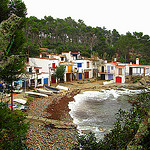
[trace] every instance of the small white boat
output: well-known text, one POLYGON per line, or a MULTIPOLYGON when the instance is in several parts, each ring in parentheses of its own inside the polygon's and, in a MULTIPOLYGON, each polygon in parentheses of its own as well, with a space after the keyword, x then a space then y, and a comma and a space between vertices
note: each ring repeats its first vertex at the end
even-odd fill
POLYGON ((58 85, 56 88, 63 90, 67 90, 68 92, 69 89, 70 88, 58 85))
POLYGON ((49 97, 47 96, 49 95, 40 93, 34 92, 25 92, 25 94, 33 95, 36 96, 34 95, 38 96, 49 97))
POLYGON ((28 101, 21 99, 15 99, 12 101, 17 102, 21 104, 24 104, 28 101))
POLYGON ((54 92, 50 91, 39 88, 40 89, 35 89, 40 93, 47 94, 48 95, 52 95, 53 93, 54 92))
POLYGON ((22 93, 23 91, 23 89, 19 90, 13 90, 13 93, 22 93))

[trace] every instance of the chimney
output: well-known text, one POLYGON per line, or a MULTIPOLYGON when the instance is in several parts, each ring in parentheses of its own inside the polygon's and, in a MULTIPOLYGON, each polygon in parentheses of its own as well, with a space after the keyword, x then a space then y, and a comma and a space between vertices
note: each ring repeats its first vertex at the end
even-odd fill
POLYGON ((139 58, 136 58, 136 64, 139 65, 139 58))
POLYGON ((114 58, 114 62, 118 61, 117 60, 117 58, 114 58))
POLYGON ((104 60, 105 65, 107 62, 107 60, 104 60))
POLYGON ((130 62, 130 65, 132 65, 132 62, 130 62))

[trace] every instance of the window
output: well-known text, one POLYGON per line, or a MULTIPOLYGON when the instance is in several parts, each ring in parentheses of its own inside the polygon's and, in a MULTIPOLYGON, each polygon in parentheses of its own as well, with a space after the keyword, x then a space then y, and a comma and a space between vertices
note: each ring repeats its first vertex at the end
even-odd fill
POLYGON ((41 79, 38 79, 38 84, 41 84, 41 79))
POLYGON ((113 66, 111 66, 111 70, 113 70, 113 66))
POLYGON ((29 68, 29 72, 32 73, 32 68, 29 68))
POLYGON ((110 66, 107 66, 107 72, 110 73, 110 66))
POLYGON ((61 61, 64 61, 64 57, 61 57, 61 61))
POLYGON ((36 69, 36 73, 39 73, 39 69, 36 69))
POLYGON ((119 68, 119 75, 122 75, 122 68, 119 68))
POLYGON ((89 62, 87 62, 87 68, 89 68, 89 62))
POLYGON ((78 67, 82 67, 82 63, 78 63, 78 65, 77 63, 78 67))

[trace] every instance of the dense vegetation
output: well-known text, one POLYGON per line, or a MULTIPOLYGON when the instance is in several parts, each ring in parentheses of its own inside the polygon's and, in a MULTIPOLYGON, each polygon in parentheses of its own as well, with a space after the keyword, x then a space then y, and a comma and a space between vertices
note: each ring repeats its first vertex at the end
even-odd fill
MULTIPOLYGON (((1 39, 0 48, 0 81, 4 81, 7 85, 11 85, 11 93, 13 92, 12 86, 12 82, 19 79, 22 72, 23 74, 24 70, 24 64, 25 56, 23 51, 24 43, 26 42, 24 33, 23 29, 25 26, 25 17, 27 12, 25 4, 20 0, 2 0, 0 7, 0 13, 4 15, 0 15, 0 41, 1 39)), ((11 102, 13 105, 13 94, 12 94, 11 95, 11 102)), ((13 106, 12 109, 13 111, 13 106)))
POLYGON ((0 125, 0 149, 3 150, 16 150, 27 149, 26 144, 26 139, 27 141, 26 134, 26 133, 29 128, 29 124, 24 122, 25 118, 25 117, 21 112, 17 111, 13 111, 13 112, 8 108, 7 104, 1 103, 0 104, 0 120, 1 118, 0 125))
POLYGON ((103 140, 100 140, 98 143, 93 133, 83 136, 79 136, 78 141, 78 145, 76 145, 74 149, 78 150, 78 149, 82 148, 82 150, 95 150, 99 149, 106 150, 122 150, 126 149, 131 150, 149 150, 150 148, 150 142, 149 144, 150 138, 150 94, 148 93, 144 93, 135 98, 130 99, 129 102, 132 103, 133 107, 128 111, 119 110, 119 111, 116 115, 116 120, 117 120, 114 124, 114 128, 112 129, 110 133, 105 135, 103 140))
MULTIPOLYGON (((20 77, 21 73, 23 73, 24 69, 25 56, 23 52, 23 49, 25 41, 25 37, 23 29, 25 24, 26 8, 24 3, 20 0, 2 0, 0 3, 0 42, 0 82, 5 82, 5 86, 7 87, 11 87, 11 110, 9 109, 7 104, 2 103, 3 99, 3 97, 2 97, 0 105, 0 149, 3 150, 5 149, 10 150, 16 150, 27 149, 26 142, 26 133, 29 127, 29 124, 24 122, 26 117, 20 112, 18 111, 10 111, 13 110, 13 92, 12 81, 18 80, 20 77)), ((10 92, 9 90, 6 92, 10 92)))
POLYGON ((72 51, 78 51, 82 52, 82 55, 89 57, 94 53, 98 53, 101 58, 110 60, 114 57, 117 57, 119 61, 126 62, 132 61, 135 62, 135 57, 139 57, 142 64, 146 64, 150 63, 150 39, 149 35, 143 35, 142 31, 141 33, 135 32, 133 33, 127 32, 126 35, 120 35, 115 28, 113 31, 107 30, 104 26, 103 28, 99 27, 95 27, 87 26, 84 21, 79 19, 77 22, 70 17, 63 19, 58 19, 60 18, 55 19, 50 16, 45 16, 44 19, 39 19, 33 16, 27 18, 27 25, 25 31, 27 41, 25 51, 27 53, 31 56, 38 55, 39 51, 38 52, 39 47, 47 48, 52 52, 56 52, 58 53, 72 51))

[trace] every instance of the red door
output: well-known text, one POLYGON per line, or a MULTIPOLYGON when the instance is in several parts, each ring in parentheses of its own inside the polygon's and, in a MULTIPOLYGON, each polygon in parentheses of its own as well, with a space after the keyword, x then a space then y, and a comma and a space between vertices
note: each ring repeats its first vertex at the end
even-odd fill
POLYGON ((120 77, 116 77, 116 83, 121 83, 122 82, 122 78, 120 77))
POLYGON ((55 68, 55 63, 52 63, 52 68, 55 68))
POLYGON ((51 83, 56 83, 56 78, 53 76, 51 76, 51 83))
POLYGON ((85 79, 89 78, 89 72, 84 72, 85 78, 85 79))

